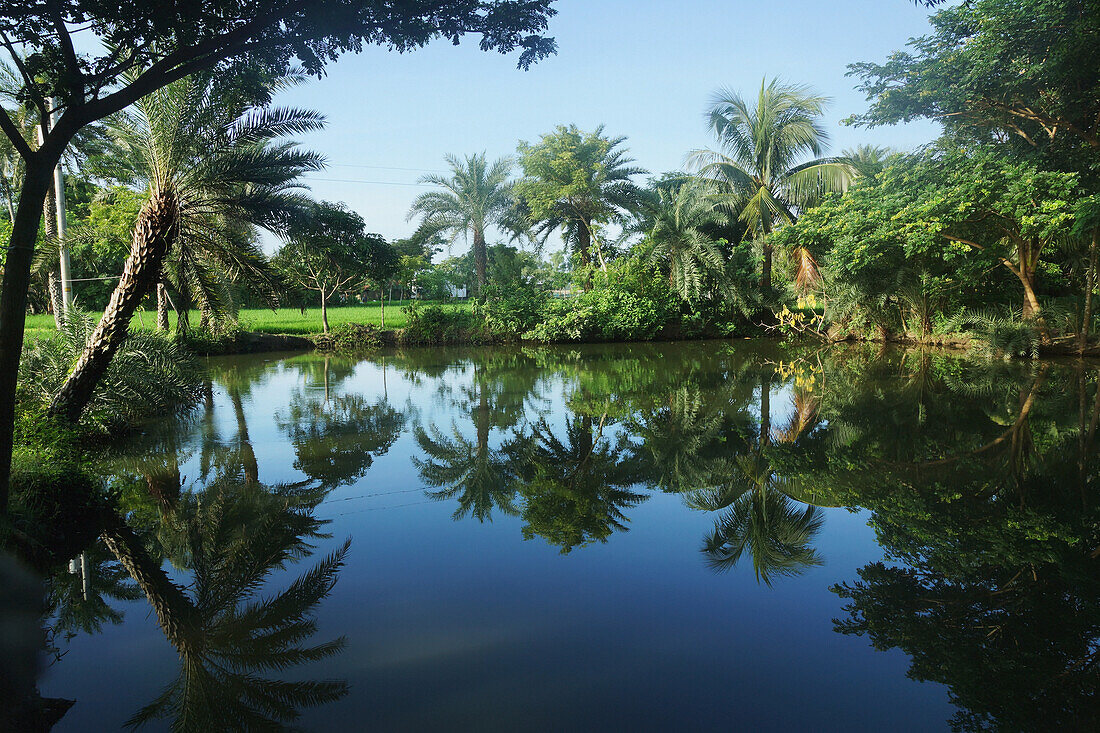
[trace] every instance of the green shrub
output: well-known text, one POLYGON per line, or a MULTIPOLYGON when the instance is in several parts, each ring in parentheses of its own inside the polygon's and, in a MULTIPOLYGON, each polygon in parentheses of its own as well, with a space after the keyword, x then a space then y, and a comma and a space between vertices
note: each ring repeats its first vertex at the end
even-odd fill
POLYGON ((363 352, 376 350, 382 346, 382 337, 380 328, 371 324, 345 323, 332 328, 329 333, 315 337, 314 342, 319 350, 334 352, 363 352))
POLYGON ((549 297, 546 291, 533 284, 522 282, 516 282, 511 287, 503 288, 493 287, 489 289, 487 300, 480 308, 484 321, 484 326, 487 332, 505 339, 515 339, 534 328, 543 321, 549 297))
POLYGON ((591 289, 571 299, 552 301, 544 310, 544 321, 525 334, 525 338, 547 342, 576 341, 638 341, 654 339, 678 316, 680 305, 664 277, 655 268, 635 257, 613 264, 606 273, 596 273, 591 289))
MULTIPOLYGON (((81 418, 82 424, 105 433, 119 427, 131 426, 149 417, 189 409, 198 401, 201 371, 197 361, 188 350, 162 333, 137 331, 130 333, 115 354, 81 418)), ((72 312, 61 331, 28 343, 21 359, 19 374, 19 399, 26 405, 47 406, 64 383, 95 327, 95 321, 85 313, 72 312)))
POLYGON ((465 342, 486 340, 480 317, 468 311, 436 305, 423 306, 414 303, 405 307, 404 312, 407 318, 407 324, 401 337, 406 343, 421 344, 433 344, 465 342))

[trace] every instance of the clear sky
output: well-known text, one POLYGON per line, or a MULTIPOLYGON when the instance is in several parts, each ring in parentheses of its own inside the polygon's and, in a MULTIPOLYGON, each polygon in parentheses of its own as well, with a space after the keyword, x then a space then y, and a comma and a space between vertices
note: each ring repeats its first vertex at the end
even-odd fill
MULTIPOLYGON (((415 185, 419 175, 444 168, 443 155, 485 151, 492 157, 513 154, 518 140, 533 141, 557 125, 573 123, 588 130, 603 122, 609 135, 627 135, 626 145, 639 165, 655 173, 682 168, 687 151, 711 144, 702 115, 714 91, 725 86, 752 95, 766 74, 809 85, 833 99, 826 121, 834 152, 863 142, 907 149, 929 142, 939 133, 930 122, 869 130, 841 126, 839 120, 867 106, 845 73, 848 62, 881 60, 912 37, 928 32, 927 11, 908 0, 598 0, 559 0, 550 31, 558 43, 558 53, 525 72, 516 69, 514 57, 479 51, 473 36, 457 48, 442 41, 403 56, 374 47, 330 65, 327 76, 284 94, 278 103, 317 109, 328 117, 327 129, 304 138, 308 146, 328 156, 329 169, 309 177, 315 197, 344 202, 364 216, 369 228, 391 239, 409 235, 416 223, 405 220, 412 199, 427 188, 415 185)), ((460 240, 454 252, 466 249, 460 240)))

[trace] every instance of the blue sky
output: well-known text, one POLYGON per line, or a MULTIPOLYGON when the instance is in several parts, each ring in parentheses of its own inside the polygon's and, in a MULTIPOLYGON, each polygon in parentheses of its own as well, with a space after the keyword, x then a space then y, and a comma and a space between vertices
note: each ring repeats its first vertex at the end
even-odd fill
MULTIPOLYGON (((304 139, 308 146, 326 155, 331 167, 310 177, 315 197, 344 202, 364 216, 369 228, 390 238, 406 236, 416 225, 405 220, 411 200, 426 188, 414 184, 423 172, 442 170, 444 154, 486 151, 491 157, 512 154, 519 139, 533 141, 559 124, 574 123, 586 130, 605 123, 607 134, 628 136, 626 144, 639 165, 655 173, 682 168, 686 151, 711 144, 702 115, 711 97, 721 86, 752 94, 766 74, 809 85, 834 99, 826 119, 834 152, 862 142, 908 149, 931 141, 938 133, 934 124, 921 123, 870 130, 843 127, 838 121, 867 105, 845 74, 848 62, 881 59, 911 38, 928 32, 927 11, 906 0, 772 0, 768 3, 720 0, 559 0, 550 32, 558 41, 559 53, 526 72, 515 69, 515 57, 480 52, 473 37, 458 47, 441 42, 403 56, 374 47, 330 65, 327 76, 284 94, 279 103, 318 109, 328 117, 327 129, 304 139)), ((460 240, 453 252, 466 249, 460 240)))

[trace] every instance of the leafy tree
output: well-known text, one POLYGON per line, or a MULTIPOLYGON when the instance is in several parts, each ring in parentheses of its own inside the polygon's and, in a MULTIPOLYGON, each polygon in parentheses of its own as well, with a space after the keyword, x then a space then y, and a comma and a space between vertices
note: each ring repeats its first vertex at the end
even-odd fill
POLYGON ((1065 170, 1081 171, 1095 164, 1100 146, 1100 61, 1097 40, 1100 35, 1100 17, 1089 3, 1076 0, 976 0, 940 10, 930 17, 933 34, 910 40, 911 51, 896 51, 882 64, 867 62, 850 65, 850 73, 861 79, 860 88, 872 103, 868 112, 850 118, 854 124, 872 126, 928 117, 941 123, 950 131, 982 140, 1013 140, 1016 151, 1038 154, 1065 170))
POLYGON ((600 242, 600 227, 622 221, 640 207, 641 191, 631 178, 646 171, 633 165, 622 145, 626 137, 608 138, 602 125, 590 133, 584 133, 574 125, 557 127, 554 132, 542 136, 537 144, 519 143, 520 163, 525 176, 515 185, 516 195, 527 208, 530 219, 535 223, 535 232, 545 236, 560 229, 579 262, 579 269, 587 269, 592 263, 591 247, 595 246, 601 269, 607 268, 600 242))
POLYGON ((0 301, 0 508, 6 507, 14 422, 16 376, 22 347, 28 284, 41 213, 54 169, 70 141, 82 128, 124 109, 147 94, 197 72, 215 68, 226 74, 258 66, 276 75, 285 72, 295 57, 312 73, 321 74, 326 63, 347 51, 359 51, 365 43, 383 45, 399 51, 416 49, 439 37, 456 43, 467 33, 481 36, 481 49, 507 52, 522 48, 518 63, 523 69, 555 51, 554 40, 541 35, 554 12, 550 0, 468 2, 455 0, 389 5, 324 0, 320 2, 198 0, 181 13, 177 7, 158 4, 109 5, 90 0, 77 0, 60 5, 43 1, 4 0, 0 5, 0 30, 23 83, 17 94, 37 112, 40 122, 50 118, 49 99, 58 99, 60 115, 41 146, 34 150, 5 109, 0 112, 0 128, 24 163, 19 200, 6 254, 0 301), (79 30, 93 35, 80 47, 99 50, 77 54, 72 35, 79 30), (26 61, 13 51, 18 48, 26 50, 26 61))
POLYGON ((409 219, 419 215, 423 218, 421 228, 427 232, 450 233, 452 242, 460 236, 471 236, 479 297, 483 296, 486 286, 487 257, 485 233, 488 227, 505 223, 512 205, 511 188, 508 180, 513 164, 511 158, 502 158, 488 164, 485 153, 467 156, 462 160, 452 154, 445 157, 453 172, 449 177, 434 174, 422 177, 420 181, 445 189, 424 193, 416 198, 409 213, 409 219))
POLYGON ((276 253, 273 263, 289 284, 318 293, 322 311, 322 331, 328 334, 327 301, 336 294, 362 290, 365 280, 372 275, 372 265, 385 256, 389 247, 380 236, 366 233, 363 218, 340 204, 318 203, 311 207, 309 214, 291 225, 287 234, 288 241, 276 253))
MULTIPOLYGON (((762 240, 763 254, 760 286, 766 291, 771 289, 773 247, 768 236, 781 226, 795 221, 799 213, 816 204, 826 192, 845 190, 855 171, 843 158, 814 158, 808 161, 803 160, 807 155, 820 156, 829 138, 819 121, 828 100, 805 86, 764 79, 755 104, 751 105, 737 92, 725 89, 717 93, 708 113, 710 126, 721 147, 720 151, 702 150, 692 153, 692 161, 703 176, 716 182, 722 188, 726 206, 748 226, 750 232, 762 240)), ((795 280, 803 289, 814 283, 818 277, 816 265, 807 249, 797 248, 790 254, 797 263, 795 280)))

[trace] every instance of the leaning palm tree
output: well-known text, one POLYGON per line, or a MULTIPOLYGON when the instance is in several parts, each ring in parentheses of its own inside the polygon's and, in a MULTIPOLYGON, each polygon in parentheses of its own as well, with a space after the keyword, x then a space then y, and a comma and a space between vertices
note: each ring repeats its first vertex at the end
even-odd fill
POLYGON ((161 275, 166 259, 180 248, 202 248, 223 258, 221 267, 229 276, 256 271, 261 260, 254 249, 225 249, 225 233, 243 225, 281 232, 292 214, 302 208, 305 198, 297 191, 300 174, 322 167, 322 158, 280 138, 319 129, 324 118, 317 112, 262 106, 240 101, 244 96, 209 77, 188 77, 143 98, 121 128, 122 137, 148 186, 149 196, 135 224, 130 254, 122 276, 94 333, 51 406, 52 413, 76 420, 125 336, 133 313, 161 275))
POLYGON ((686 302, 695 302, 701 297, 706 286, 722 284, 725 278, 724 261, 719 242, 706 231, 725 217, 722 209, 717 207, 702 183, 684 185, 658 194, 660 200, 653 217, 653 222, 645 241, 648 259, 664 266, 668 271, 671 288, 686 302))
POLYGON ((486 286, 487 254, 485 234, 488 227, 508 223, 512 207, 511 186, 508 180, 513 164, 511 157, 500 158, 489 165, 485 152, 460 158, 448 154, 445 159, 452 171, 451 176, 431 175, 421 177, 420 182, 437 186, 444 190, 423 193, 415 199, 408 215, 408 220, 421 215, 423 232, 430 234, 449 233, 452 242, 460 236, 470 236, 477 278, 478 296, 483 295, 486 286))
MULTIPOLYGON (((761 288, 771 289, 773 248, 767 237, 779 227, 794 222, 799 212, 816 204, 825 193, 846 189, 856 172, 845 159, 820 157, 829 138, 819 121, 829 99, 814 93, 808 86, 785 84, 775 78, 769 83, 765 78, 754 106, 733 90, 722 90, 716 94, 707 116, 712 131, 718 139, 720 150, 696 150, 689 158, 701 175, 716 182, 724 191, 726 204, 748 227, 750 232, 761 241, 763 252, 761 288)), ((805 288, 819 279, 818 267, 807 249, 799 248, 790 254, 797 264, 796 283, 805 288)))

